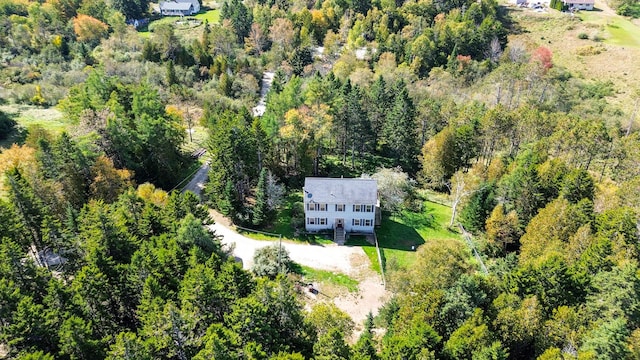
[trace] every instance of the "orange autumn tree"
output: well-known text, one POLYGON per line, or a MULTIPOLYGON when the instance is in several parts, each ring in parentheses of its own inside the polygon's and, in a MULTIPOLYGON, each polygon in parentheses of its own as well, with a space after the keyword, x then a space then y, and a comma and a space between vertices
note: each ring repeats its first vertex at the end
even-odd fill
POLYGON ((73 19, 74 31, 76 35, 78 40, 82 42, 96 42, 103 38, 107 37, 108 33, 108 25, 104 23, 97 19, 87 15, 82 14, 78 14, 78 16, 73 19))
POLYGON ((532 61, 538 62, 542 68, 545 74, 550 68, 554 67, 553 66, 552 58, 553 56, 551 50, 543 46, 541 46, 535 50, 532 56, 532 61))

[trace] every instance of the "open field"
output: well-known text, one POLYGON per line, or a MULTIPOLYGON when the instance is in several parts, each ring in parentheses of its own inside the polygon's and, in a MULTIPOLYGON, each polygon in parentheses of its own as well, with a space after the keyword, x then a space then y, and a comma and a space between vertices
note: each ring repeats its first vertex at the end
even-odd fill
POLYGON ((553 64, 568 69, 575 77, 597 81, 612 81, 615 85, 615 94, 607 99, 611 104, 624 112, 627 116, 631 114, 635 100, 635 91, 640 88, 640 73, 635 65, 640 57, 640 27, 635 23, 617 15, 601 1, 596 0, 596 11, 581 11, 575 16, 553 10, 541 13, 537 13, 527 9, 508 7, 507 12, 516 25, 516 33, 509 36, 509 42, 517 41, 525 44, 531 50, 541 46, 548 47, 553 53, 553 64))
POLYGON ((12 134, 7 139, 0 141, 0 148, 8 148, 14 143, 18 143, 22 141, 26 133, 25 130, 31 126, 37 125, 53 133, 59 133, 67 129, 70 124, 64 121, 63 116, 56 108, 44 108, 27 105, 13 105, 0 105, 0 110, 6 113, 14 119, 17 123, 16 128, 12 134))

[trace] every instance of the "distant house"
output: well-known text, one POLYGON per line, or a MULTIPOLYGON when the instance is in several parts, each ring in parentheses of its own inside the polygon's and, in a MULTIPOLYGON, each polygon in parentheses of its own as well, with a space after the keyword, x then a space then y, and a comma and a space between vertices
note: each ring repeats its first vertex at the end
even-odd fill
POLYGON ((578 10, 593 10, 594 8, 594 4, 595 0, 563 0, 563 2, 569 9, 578 10))
POLYGON ((314 178, 310 177, 305 179, 305 184, 303 189, 305 216, 305 227, 307 231, 312 232, 327 230, 334 230, 334 240, 338 243, 344 243, 346 233, 374 233, 374 225, 379 225, 380 214, 376 179, 348 178, 314 178))
POLYGON ((198 0, 175 0, 171 1, 166 1, 160 2, 159 6, 161 15, 166 16, 187 16, 191 15, 196 14, 200 11, 200 4, 198 0))

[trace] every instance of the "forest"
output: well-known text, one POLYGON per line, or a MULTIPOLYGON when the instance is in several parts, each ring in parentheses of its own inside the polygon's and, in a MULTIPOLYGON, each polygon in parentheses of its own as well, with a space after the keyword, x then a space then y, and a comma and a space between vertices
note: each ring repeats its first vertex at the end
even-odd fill
MULTIPOLYGON (((15 359, 536 359, 640 359, 640 130, 637 119, 640 89, 632 89, 619 101, 623 89, 608 78, 588 78, 558 64, 547 39, 533 36, 529 42, 513 36, 527 33, 496 0, 232 0, 202 3, 204 11, 216 15, 216 21, 192 19, 194 26, 159 19, 148 0, 0 0, 0 358, 15 359), (470 233, 487 269, 483 272, 466 243, 456 238, 423 241, 411 265, 386 264, 391 300, 360 325, 330 302, 307 306, 291 274, 244 270, 211 228, 211 208, 240 225, 268 231, 281 212, 283 195, 299 192, 306 176, 350 177, 403 175, 400 198, 382 198, 385 216, 403 211, 418 215, 428 199, 446 198, 453 214, 448 229, 459 237, 459 224, 470 233), (191 156, 194 133, 206 150, 210 168, 203 198, 178 191, 183 180, 202 164, 191 156), (15 108, 59 112, 63 127, 24 124, 15 108), (263 116, 254 116, 265 72, 274 72, 263 116)), ((618 12, 633 11, 638 2, 621 2, 618 12)), ((580 18, 565 20, 579 28, 580 18)))

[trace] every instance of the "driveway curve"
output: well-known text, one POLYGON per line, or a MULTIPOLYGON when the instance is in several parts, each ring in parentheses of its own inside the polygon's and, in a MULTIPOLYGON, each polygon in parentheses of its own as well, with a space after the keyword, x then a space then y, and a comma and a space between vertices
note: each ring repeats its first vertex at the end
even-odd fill
MULTIPOLYGON (((288 251, 291 259, 296 263, 318 269, 333 271, 338 271, 348 275, 356 273, 359 270, 352 265, 359 259, 366 256, 363 250, 359 247, 339 246, 331 244, 327 245, 319 245, 299 244, 287 242, 282 242, 282 246, 288 251)), ((234 243, 234 247, 233 255, 243 260, 243 268, 250 269, 253 264, 253 257, 256 250, 260 248, 277 244, 277 242, 267 241, 261 241, 248 238, 219 223, 209 226, 218 235, 223 235, 222 244, 229 246, 234 243)))

